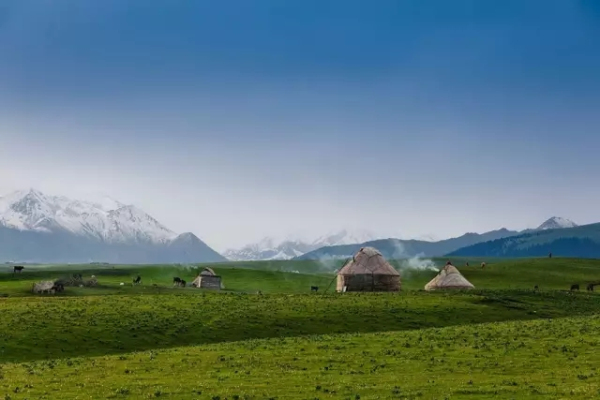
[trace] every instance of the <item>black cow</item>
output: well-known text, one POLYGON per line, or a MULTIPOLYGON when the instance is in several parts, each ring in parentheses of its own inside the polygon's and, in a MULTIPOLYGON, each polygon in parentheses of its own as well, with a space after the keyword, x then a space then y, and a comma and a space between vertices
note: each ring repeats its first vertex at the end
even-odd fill
POLYGON ((311 286, 311 291, 316 292, 318 292, 319 289, 318 286, 311 286))
POLYGON ((133 281, 133 284, 136 285, 141 283, 141 276, 138 275, 137 278, 136 277, 133 281))
POLYGON ((13 273, 21 273, 24 268, 24 266, 14 266, 13 269, 13 273))
POLYGON ((186 281, 182 279, 181 281, 180 279, 180 286, 182 287, 186 287, 187 282, 186 281))
POLYGON ((180 285, 181 281, 182 280, 178 277, 174 277, 173 280, 173 284, 176 285, 180 285))
POLYGON ((572 284, 570 290, 573 291, 575 290, 579 291, 580 289, 580 288, 579 284, 572 284))
POLYGON ((595 284, 591 283, 587 285, 587 290, 590 291, 594 291, 594 285, 595 284))

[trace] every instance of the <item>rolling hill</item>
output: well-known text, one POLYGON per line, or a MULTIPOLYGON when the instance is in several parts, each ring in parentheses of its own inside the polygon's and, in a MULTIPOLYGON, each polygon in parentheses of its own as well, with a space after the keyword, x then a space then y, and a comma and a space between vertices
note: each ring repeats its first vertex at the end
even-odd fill
POLYGON ((535 257, 546 256, 550 253, 556 256, 565 257, 592 258, 600 258, 600 223, 596 223, 568 228, 548 229, 531 232, 509 237, 500 238, 467 246, 447 253, 448 256, 491 257, 535 257))

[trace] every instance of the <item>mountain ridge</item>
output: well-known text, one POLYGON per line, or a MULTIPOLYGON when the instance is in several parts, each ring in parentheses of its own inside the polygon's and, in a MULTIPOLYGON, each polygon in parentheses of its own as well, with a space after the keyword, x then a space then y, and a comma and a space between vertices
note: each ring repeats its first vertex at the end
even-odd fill
POLYGON ((35 189, 28 190, 14 192, 0 198, 0 257, 5 260, 15 260, 27 262, 92 262, 133 263, 212 262, 227 260, 203 242, 191 232, 177 234, 137 207, 106 198, 101 203, 72 199, 62 196, 49 196, 35 189))
POLYGON ((591 224, 581 225, 568 228, 562 228, 542 229, 531 232, 525 232, 518 235, 480 243, 458 249, 446 255, 450 256, 498 257, 537 257, 548 256, 551 252, 554 256, 565 257, 594 258, 600 258, 600 222, 591 224))

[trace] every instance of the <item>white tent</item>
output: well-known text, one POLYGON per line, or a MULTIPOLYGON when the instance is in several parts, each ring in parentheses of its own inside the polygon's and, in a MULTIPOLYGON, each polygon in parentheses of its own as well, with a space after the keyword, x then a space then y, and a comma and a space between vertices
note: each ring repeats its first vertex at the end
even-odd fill
POLYGON ((448 264, 425 286, 425 290, 429 291, 433 290, 454 289, 473 289, 474 287, 459 271, 457 268, 450 264, 448 264))

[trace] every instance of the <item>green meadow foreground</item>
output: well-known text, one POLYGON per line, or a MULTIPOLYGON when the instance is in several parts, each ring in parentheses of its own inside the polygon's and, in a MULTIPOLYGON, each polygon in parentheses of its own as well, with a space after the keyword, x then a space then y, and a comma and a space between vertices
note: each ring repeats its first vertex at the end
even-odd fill
MULTIPOLYGON (((471 292, 429 293, 418 290, 436 274, 432 271, 404 271, 402 293, 310 294, 310 285, 318 285, 322 292, 332 280, 332 274, 317 273, 317 267, 304 264, 313 274, 277 272, 267 263, 215 267, 222 276, 227 291, 219 293, 170 287, 172 277, 196 273, 190 269, 163 266, 94 268, 79 266, 39 268, 15 275, 0 273, 0 311, 0 399, 190 398, 213 399, 331 399, 422 398, 426 399, 485 398, 592 398, 600 396, 598 343, 600 295, 585 292, 585 283, 600 280, 600 260, 537 259, 490 262, 486 268, 460 267, 462 273, 478 288, 471 292), (101 288, 70 288, 62 295, 33 296, 28 292, 32 282, 74 272, 97 275, 101 288), (142 287, 131 286, 131 278, 139 273, 144 278, 142 287), (580 283, 583 293, 568 293, 571 283, 580 283), (541 292, 531 290, 538 284, 541 292)), ((303 271, 297 263, 280 263, 276 265, 303 271)))

